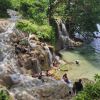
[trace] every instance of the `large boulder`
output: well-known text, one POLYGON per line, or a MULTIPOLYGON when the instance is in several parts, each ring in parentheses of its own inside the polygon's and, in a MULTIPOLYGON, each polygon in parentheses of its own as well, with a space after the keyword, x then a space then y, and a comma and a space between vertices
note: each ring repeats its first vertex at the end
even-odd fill
POLYGON ((43 83, 41 80, 35 78, 30 81, 32 82, 28 81, 24 81, 24 84, 22 85, 23 84, 13 87, 10 91, 14 93, 14 94, 17 99, 18 100, 68 100, 66 99, 69 92, 68 86, 64 83, 62 81, 58 81, 52 78, 48 77, 43 77, 44 81, 43 83), (35 85, 32 85, 33 84, 35 85))
POLYGON ((27 92, 25 91, 22 92, 20 92, 16 95, 16 99, 19 100, 38 100, 27 92))

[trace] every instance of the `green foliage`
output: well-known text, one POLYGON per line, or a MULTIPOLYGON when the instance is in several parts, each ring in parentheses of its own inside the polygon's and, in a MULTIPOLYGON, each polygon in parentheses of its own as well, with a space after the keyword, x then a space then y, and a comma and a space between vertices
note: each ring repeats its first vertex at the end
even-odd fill
MULTIPOLYGON (((98 23, 97 20, 100 21, 100 19, 98 19, 98 15, 97 11, 94 10, 97 9, 98 6, 97 1, 99 0, 94 0, 96 1, 92 0, 90 1, 88 0, 88 1, 84 0, 80 2, 77 2, 77 5, 75 2, 76 6, 76 8, 75 6, 76 10, 75 13, 77 13, 73 15, 76 15, 73 17, 77 18, 75 20, 76 23, 79 27, 79 29, 77 30, 85 32, 87 31, 88 32, 92 32, 96 30, 96 23, 98 23), (94 7, 95 5, 95 9, 94 7)), ((98 3, 100 3, 99 1, 98 3)))
POLYGON ((100 77, 97 73, 95 76, 96 81, 94 82, 96 83, 90 83, 85 86, 84 91, 83 91, 78 94, 77 95, 75 98, 75 100, 98 100, 100 97, 100 77), (96 78, 97 78, 97 79, 96 80, 96 78))
POLYGON ((97 29, 96 24, 100 22, 100 9, 99 4, 100 6, 100 0, 56 0, 59 1, 55 3, 55 0, 54 1, 50 0, 52 2, 51 5, 51 10, 53 11, 50 11, 54 14, 52 16, 58 17, 66 21, 68 30, 69 33, 72 34, 76 32, 78 32, 82 34, 86 34, 87 37, 91 37, 92 36, 93 38, 93 32, 96 31, 97 31, 97 29))
POLYGON ((99 12, 100 10, 99 6, 100 4, 100 0, 74 0, 76 1, 72 1, 69 3, 71 4, 67 3, 66 8, 66 12, 67 16, 70 16, 66 18, 68 19, 66 20, 70 20, 68 21, 73 23, 75 24, 70 26, 73 27, 75 30, 76 31, 80 33, 84 33, 85 31, 85 34, 90 34, 95 31, 97 31, 96 25, 99 21, 100 22, 99 12), (68 7, 69 6, 69 9, 68 7))
POLYGON ((8 16, 7 13, 7 9, 11 8, 11 2, 8 0, 0 0, 0 17, 7 17, 8 16))
POLYGON ((0 100, 10 100, 9 93, 8 95, 7 91, 3 90, 0 90, 0 100))
POLYGON ((22 21, 19 21, 16 25, 17 28, 22 31, 29 34, 36 34, 39 39, 45 40, 50 42, 54 44, 55 40, 54 33, 51 26, 47 25, 41 25, 41 26, 33 23, 29 21, 25 20, 20 20, 22 21))
POLYGON ((9 0, 11 1, 12 9, 17 10, 19 10, 20 6, 20 0, 9 0))
POLYGON ((46 16, 48 5, 48 1, 46 0, 41 0, 37 1, 35 0, 32 4, 28 9, 27 12, 29 17, 33 19, 33 20, 39 24, 42 24, 47 23, 47 14, 46 16))
POLYGON ((19 44, 24 45, 28 45, 28 41, 26 39, 22 39, 19 43, 19 44))
POLYGON ((33 20, 34 21, 39 24, 43 24, 47 23, 47 14, 46 16, 48 5, 48 1, 46 0, 11 0, 13 8, 16 10, 18 10, 18 11, 22 13, 20 14, 22 14, 24 18, 28 18, 33 20))
MULTIPOLYGON (((69 34, 75 34, 73 33, 78 32, 82 34, 86 34, 86 38, 87 37, 93 37, 93 32, 96 31, 97 31, 96 24, 100 22, 100 9, 99 4, 100 6, 100 0, 0 0, 0 17, 7 16, 6 9, 11 8, 15 10, 17 10, 22 14, 24 18, 31 19, 31 20, 39 25, 44 25, 44 26, 47 30, 47 26, 46 28, 45 24, 50 24, 50 19, 55 18, 59 18, 65 20, 67 24, 66 24, 69 34)), ((24 31, 28 30, 28 33, 32 32, 36 32, 37 29, 34 28, 35 27, 38 25, 31 25, 33 28, 29 29, 30 25, 27 27, 27 28, 23 29, 24 31)), ((48 35, 47 34, 43 35, 45 33, 38 32, 39 37, 45 38, 43 37, 48 37, 48 35), (41 35, 42 34, 42 37, 41 35)), ((54 40, 56 36, 53 33, 52 36, 53 40, 54 40)), ((41 30, 45 30, 41 27, 41 30)), ((54 27, 56 27, 55 25, 54 27)), ((89 39, 91 38, 87 38, 89 39)))
POLYGON ((24 20, 19 21, 16 25, 16 27, 24 32, 29 33, 27 34, 32 33, 36 33, 38 29, 38 26, 37 25, 30 22, 31 21, 24 20))
POLYGON ((94 79, 95 77, 95 81, 100 81, 100 75, 96 74, 95 73, 94 79))

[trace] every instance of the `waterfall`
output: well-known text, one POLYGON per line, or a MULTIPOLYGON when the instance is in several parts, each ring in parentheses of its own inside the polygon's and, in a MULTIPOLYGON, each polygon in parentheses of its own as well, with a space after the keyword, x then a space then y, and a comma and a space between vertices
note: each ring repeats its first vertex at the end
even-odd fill
POLYGON ((16 65, 16 58, 14 53, 14 49, 11 45, 10 42, 11 44, 10 40, 10 36, 13 31, 13 29, 15 25, 14 21, 13 23, 9 23, 11 24, 9 25, 7 30, 5 31, 7 32, 0 33, 0 52, 2 53, 0 53, 2 57, 0 57, 1 58, 2 58, 0 61, 0 75, 2 75, 3 73, 3 75, 10 72, 11 73, 15 72, 15 73, 19 72, 19 71, 16 65))
POLYGON ((100 32, 100 24, 97 24, 98 31, 100 32))
POLYGON ((66 49, 69 43, 70 39, 65 25, 62 21, 56 21, 57 25, 58 33, 58 42, 57 40, 58 45, 57 43, 59 49, 61 50, 62 49, 66 49))
MULTIPOLYGON (((14 73, 18 73, 21 71, 18 69, 16 57, 15 54, 14 50, 15 52, 13 45, 12 47, 10 37, 13 32, 13 30, 15 27, 15 19, 13 22, 13 18, 11 22, 10 20, 9 22, 7 25, 5 20, 4 22, 5 26, 6 24, 5 29, 6 29, 5 32, 0 33, 0 77, 4 76, 4 75, 9 73, 10 74, 14 73)), ((13 12, 12 15, 11 16, 13 16, 13 12)), ((13 17, 9 18, 11 19, 13 17)))
POLYGON ((96 37, 97 38, 94 38, 91 44, 92 46, 95 50, 95 51, 100 53, 100 24, 97 24, 97 27, 99 32, 94 32, 94 33, 96 37))
POLYGON ((53 63, 52 60, 53 59, 50 49, 49 51, 49 47, 47 45, 46 43, 44 47, 46 52, 47 52, 48 56, 48 61, 49 67, 51 67, 53 63))
POLYGON ((69 35, 66 28, 65 24, 63 22, 61 23, 62 25, 62 34, 65 36, 69 37, 69 35))

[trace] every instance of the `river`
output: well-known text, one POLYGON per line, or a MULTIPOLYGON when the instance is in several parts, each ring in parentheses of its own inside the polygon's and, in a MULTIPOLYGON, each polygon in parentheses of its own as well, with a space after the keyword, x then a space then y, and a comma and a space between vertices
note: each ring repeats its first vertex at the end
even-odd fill
MULTIPOLYGON (((61 53, 63 54, 63 58, 70 63, 68 64, 64 67, 63 68, 63 69, 67 69, 69 68, 68 72, 66 73, 68 73, 68 77, 73 80, 81 78, 87 78, 91 80, 95 79, 94 78, 94 75, 97 74, 99 74, 100 76, 100 25, 98 24, 97 23, 98 32, 94 32, 96 37, 97 38, 94 38, 90 45, 87 45, 81 48, 76 48, 75 50, 71 51, 62 51, 61 53), (76 59, 77 61, 78 59, 80 64, 78 65, 75 64, 76 59)), ((64 73, 66 72, 62 72, 60 73, 64 73)))

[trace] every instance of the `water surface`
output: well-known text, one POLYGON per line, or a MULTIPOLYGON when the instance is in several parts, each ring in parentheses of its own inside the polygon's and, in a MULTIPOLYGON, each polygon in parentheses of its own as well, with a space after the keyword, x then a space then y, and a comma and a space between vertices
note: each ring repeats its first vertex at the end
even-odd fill
POLYGON ((69 71, 66 73, 68 73, 68 77, 70 77, 72 79, 84 78, 93 79, 94 75, 96 74, 100 74, 100 53, 96 53, 93 48, 89 47, 91 46, 87 46, 85 47, 84 47, 77 49, 73 51, 62 51, 63 56, 65 60, 69 62, 73 62, 73 64, 68 64, 64 67, 66 70, 66 67, 70 67, 69 71), (80 65, 76 65, 75 61, 78 60, 79 60, 80 65))

